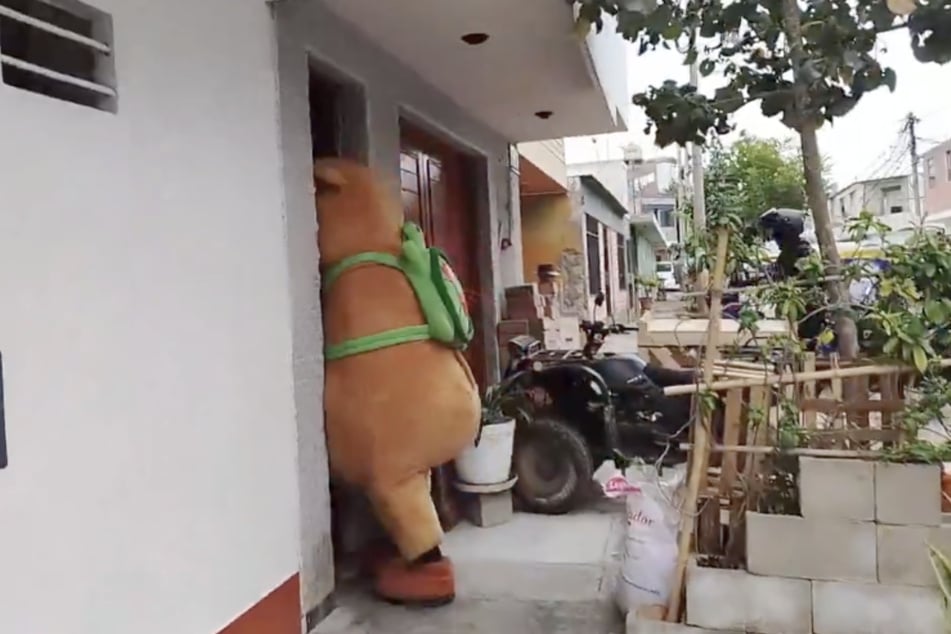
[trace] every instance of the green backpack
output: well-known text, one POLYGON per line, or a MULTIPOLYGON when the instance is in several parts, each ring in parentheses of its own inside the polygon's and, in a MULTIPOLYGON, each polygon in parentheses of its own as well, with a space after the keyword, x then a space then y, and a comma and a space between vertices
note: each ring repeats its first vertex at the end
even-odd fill
POLYGON ((325 353, 325 360, 334 360, 400 344, 431 339, 454 349, 464 350, 473 339, 474 326, 468 311, 463 289, 444 252, 434 247, 427 247, 422 230, 413 223, 405 223, 402 228, 403 243, 399 256, 381 252, 366 252, 347 257, 327 270, 323 276, 323 290, 327 291, 337 279, 349 269, 363 265, 381 265, 401 270, 412 286, 425 318, 425 325, 404 327, 369 335, 327 346, 325 353))

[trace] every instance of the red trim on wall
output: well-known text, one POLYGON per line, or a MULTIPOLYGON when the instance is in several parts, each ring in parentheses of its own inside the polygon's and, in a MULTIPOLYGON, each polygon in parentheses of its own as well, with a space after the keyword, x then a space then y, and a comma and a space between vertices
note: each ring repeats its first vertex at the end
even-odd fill
POLYGON ((294 575, 237 618, 217 634, 301 634, 302 623, 299 574, 294 575))

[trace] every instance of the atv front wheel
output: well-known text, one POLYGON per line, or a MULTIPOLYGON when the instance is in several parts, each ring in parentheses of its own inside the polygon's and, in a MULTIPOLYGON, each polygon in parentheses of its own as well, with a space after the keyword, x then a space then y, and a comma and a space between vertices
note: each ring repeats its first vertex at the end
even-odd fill
POLYGON ((528 511, 536 513, 553 515, 566 513, 576 508, 589 490, 594 468, 591 452, 584 438, 578 431, 561 421, 550 418, 539 418, 527 424, 520 425, 516 435, 513 460, 517 478, 515 493, 528 511))

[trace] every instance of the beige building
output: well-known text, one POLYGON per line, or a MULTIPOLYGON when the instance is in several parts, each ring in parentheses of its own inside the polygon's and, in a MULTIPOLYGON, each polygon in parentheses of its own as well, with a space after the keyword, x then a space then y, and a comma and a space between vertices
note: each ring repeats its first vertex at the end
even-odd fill
POLYGON ((924 197, 924 212, 927 220, 932 222, 951 223, 951 139, 949 139, 922 154, 923 175, 922 186, 924 197))
POLYGON ((915 209, 910 176, 906 175, 899 175, 854 182, 830 196, 830 211, 837 234, 845 232, 849 221, 859 216, 862 211, 867 211, 878 217, 883 222, 894 229, 910 226, 915 222, 915 209))

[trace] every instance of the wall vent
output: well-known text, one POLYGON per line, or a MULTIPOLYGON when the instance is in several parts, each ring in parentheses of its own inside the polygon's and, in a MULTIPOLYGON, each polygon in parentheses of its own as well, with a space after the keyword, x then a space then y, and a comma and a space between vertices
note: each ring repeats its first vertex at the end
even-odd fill
POLYGON ((0 77, 6 85, 77 104, 116 113, 117 100, 111 16, 76 0, 0 0, 0 77))

